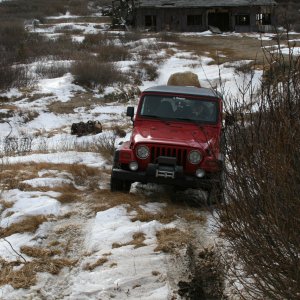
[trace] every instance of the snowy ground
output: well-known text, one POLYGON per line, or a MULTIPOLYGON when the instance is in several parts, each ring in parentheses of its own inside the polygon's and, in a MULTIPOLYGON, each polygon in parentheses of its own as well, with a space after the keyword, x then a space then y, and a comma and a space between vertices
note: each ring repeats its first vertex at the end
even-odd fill
MULTIPOLYGON (((214 220, 211 214, 201 207, 194 208, 185 201, 181 206, 170 202, 168 189, 155 186, 134 185, 129 195, 112 194, 108 191, 111 162, 105 155, 97 150, 98 142, 112 134, 112 126, 118 124, 130 131, 130 121, 124 116, 127 104, 136 105, 136 98, 125 104, 114 102, 96 102, 87 107, 79 105, 72 112, 59 113, 50 109, 50 104, 58 102, 62 104, 73 103, 78 95, 100 99, 118 88, 113 86, 101 91, 91 91, 73 83, 73 74, 67 73, 60 77, 49 79, 38 79, 29 91, 13 89, 0 92, 0 97, 7 97, 10 101, 1 103, 0 112, 8 115, 4 122, 0 123, 1 179, 0 211, 1 231, 5 238, 0 239, 0 262, 2 269, 0 299, 160 299, 183 299, 184 295, 179 293, 178 281, 189 281, 191 270, 189 250, 212 249, 216 243, 216 234, 213 229, 214 220), (98 120, 105 125, 103 132, 94 136, 75 137, 70 135, 70 125, 75 122, 92 120, 98 120), (7 137, 11 138, 19 151, 12 155, 7 152, 7 137), (44 260, 58 268, 58 272, 51 272, 43 264, 44 260), (41 222, 34 227, 32 223, 34 217, 41 222), (158 232, 165 233, 164 239, 159 238, 158 232), (25 267, 32 271, 26 274, 25 267), (168 241, 168 234, 174 239, 168 241), (35 229, 25 229, 31 226, 35 229)), ((260 82, 262 71, 257 69, 250 73, 237 73, 236 68, 252 61, 246 60, 216 65, 209 55, 198 56, 191 52, 180 50, 176 43, 170 43, 170 48, 156 51, 152 54, 158 61, 158 78, 152 81, 143 80, 138 88, 142 90, 153 85, 165 84, 173 72, 188 71, 196 72, 203 87, 216 87, 235 96, 252 78, 254 91, 260 82), (219 79, 220 74, 222 79, 221 87, 219 79)), ((61 16, 53 16, 48 19, 58 21, 50 25, 37 27, 34 31, 52 38, 57 30, 66 27, 81 31, 80 36, 74 37, 73 42, 82 42, 85 34, 101 32, 108 28, 107 24, 75 22, 65 22, 70 18, 80 18, 68 14, 61 16)), ((156 36, 129 43, 134 58, 138 56, 138 51, 158 42, 156 36)), ((37 64, 71 64, 71 61, 54 61, 50 59, 27 65, 34 78, 37 64)), ((138 63, 133 60, 119 62, 118 66, 124 73, 138 63)), ((193 201, 193 197, 203 197, 189 191, 181 197, 193 201)), ((253 39, 262 38, 269 41, 272 35, 252 35, 253 39)), ((122 32, 114 32, 116 45, 122 32)), ((213 36, 209 31, 197 35, 213 36)), ((150 52, 149 61, 153 61, 150 52)))

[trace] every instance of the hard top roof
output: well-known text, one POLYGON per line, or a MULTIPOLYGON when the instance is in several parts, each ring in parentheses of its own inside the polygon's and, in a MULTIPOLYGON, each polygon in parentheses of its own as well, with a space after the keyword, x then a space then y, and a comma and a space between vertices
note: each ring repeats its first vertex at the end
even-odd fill
POLYGON ((213 90, 208 88, 201 88, 186 86, 177 86, 165 85, 161 85, 159 86, 154 86, 144 90, 144 93, 149 92, 163 93, 167 93, 183 95, 191 95, 202 96, 218 98, 222 95, 216 91, 213 90))
POLYGON ((276 5, 276 0, 210 0, 212 1, 204 0, 140 0, 138 6, 145 7, 217 7, 226 6, 230 7, 239 6, 246 6, 267 5, 276 5))

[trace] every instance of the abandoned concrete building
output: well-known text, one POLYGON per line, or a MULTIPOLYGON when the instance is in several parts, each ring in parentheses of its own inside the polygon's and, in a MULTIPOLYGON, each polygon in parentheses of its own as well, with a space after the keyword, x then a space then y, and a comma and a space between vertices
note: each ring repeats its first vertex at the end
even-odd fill
POLYGON ((211 26, 216 27, 223 31, 250 32, 269 32, 274 29, 275 21, 275 12, 276 2, 273 0, 141 0, 135 1, 134 16, 134 20, 133 25, 138 28, 156 31, 198 32, 207 30, 211 26))

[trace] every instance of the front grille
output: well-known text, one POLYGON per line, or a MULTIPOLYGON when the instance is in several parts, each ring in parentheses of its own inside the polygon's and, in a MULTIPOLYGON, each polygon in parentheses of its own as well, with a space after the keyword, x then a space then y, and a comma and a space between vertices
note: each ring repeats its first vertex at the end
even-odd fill
POLYGON ((157 162, 157 158, 160 156, 176 157, 176 164, 182 166, 184 166, 186 163, 187 155, 187 151, 186 149, 178 148, 167 146, 150 146, 151 157, 151 161, 152 163, 156 163, 157 162))

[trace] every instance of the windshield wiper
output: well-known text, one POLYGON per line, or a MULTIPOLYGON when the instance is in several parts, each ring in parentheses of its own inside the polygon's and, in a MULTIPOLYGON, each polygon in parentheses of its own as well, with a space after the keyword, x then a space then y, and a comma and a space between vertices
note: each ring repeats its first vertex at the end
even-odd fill
POLYGON ((140 115, 143 117, 156 118, 161 118, 155 115, 140 115))
POLYGON ((197 122, 195 119, 185 118, 175 118, 175 120, 182 121, 188 121, 197 122))

